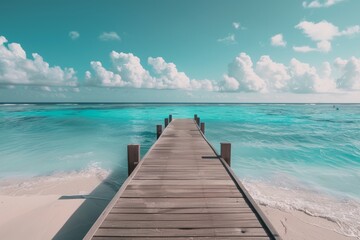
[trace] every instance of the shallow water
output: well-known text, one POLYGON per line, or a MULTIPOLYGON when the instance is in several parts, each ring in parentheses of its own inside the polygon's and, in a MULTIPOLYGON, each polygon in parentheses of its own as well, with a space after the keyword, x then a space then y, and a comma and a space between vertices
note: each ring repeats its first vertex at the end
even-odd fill
POLYGON ((360 158, 360 105, 338 105, 339 111, 331 105, 287 104, 195 104, 61 104, 28 105, 14 104, 16 105, 0 105, 0 180, 17 179, 30 180, 35 177, 86 170, 94 166, 110 171, 115 170, 120 172, 124 179, 127 173, 126 145, 130 143, 140 143, 143 156, 155 140, 155 125, 163 123, 163 118, 170 113, 176 118, 192 118, 194 113, 198 114, 202 120, 206 122, 206 136, 217 149, 220 142, 228 141, 232 143, 232 167, 236 173, 245 183, 254 197, 261 203, 282 209, 293 208, 338 222, 343 227, 342 232, 348 235, 360 235, 360 158))

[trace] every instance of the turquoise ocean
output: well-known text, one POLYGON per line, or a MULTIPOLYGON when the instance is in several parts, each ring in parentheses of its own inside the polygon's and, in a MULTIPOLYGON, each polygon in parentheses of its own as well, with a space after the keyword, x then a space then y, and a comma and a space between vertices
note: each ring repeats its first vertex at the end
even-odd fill
POLYGON ((46 178, 56 175, 66 178, 67 174, 82 172, 94 173, 98 171, 117 172, 117 179, 110 179, 118 189, 127 176, 126 145, 132 143, 141 144, 142 157, 156 140, 155 126, 163 123, 164 118, 171 114, 176 118, 192 118, 195 113, 206 123, 206 137, 218 150, 220 142, 232 142, 232 168, 248 189, 254 198, 261 204, 284 210, 294 209, 310 215, 321 217, 337 223, 340 227, 341 233, 350 236, 360 236, 360 105, 352 104, 343 104, 334 106, 330 104, 0 104, 0 182, 13 180, 29 181, 33 179, 46 178))

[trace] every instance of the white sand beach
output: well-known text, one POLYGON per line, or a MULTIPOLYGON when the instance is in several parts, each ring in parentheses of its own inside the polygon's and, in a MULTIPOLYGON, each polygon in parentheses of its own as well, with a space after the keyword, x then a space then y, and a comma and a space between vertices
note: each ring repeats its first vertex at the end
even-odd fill
MULTIPOLYGON (((55 177, 51 177, 47 180, 41 179, 23 183, 17 182, 1 184, 0 193, 0 235, 2 239, 12 240, 28 238, 35 239, 66 239, 61 236, 71 236, 79 229, 89 228, 91 224, 88 220, 90 216, 86 216, 99 207, 98 203, 106 203, 106 200, 92 199, 88 199, 90 204, 86 208, 84 212, 75 218, 75 221, 70 228, 62 228, 67 221, 77 210, 84 203, 85 199, 61 199, 62 196, 71 196, 86 195, 92 192, 106 177, 106 173, 100 174, 73 174, 62 179, 55 177)), ((346 237, 337 233, 339 227, 334 223, 324 219, 310 216, 298 211, 283 212, 277 209, 262 206, 262 208, 284 240, 290 240, 312 239, 325 240, 348 240, 357 238, 346 237)), ((91 219, 97 218, 91 215, 91 219)))

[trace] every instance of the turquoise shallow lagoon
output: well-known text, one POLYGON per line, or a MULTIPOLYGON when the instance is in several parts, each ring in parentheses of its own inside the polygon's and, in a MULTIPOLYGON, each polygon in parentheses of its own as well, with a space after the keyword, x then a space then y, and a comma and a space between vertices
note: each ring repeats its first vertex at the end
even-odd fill
POLYGON ((360 235, 360 105, 352 104, 347 105, 311 104, 1 104, 0 109, 0 180, 19 179, 30 180, 35 177, 43 177, 81 171, 93 171, 94 168, 109 171, 117 171, 121 177, 115 181, 119 187, 127 175, 126 145, 130 143, 140 143, 143 156, 156 139, 155 125, 163 123, 163 118, 170 113, 176 118, 192 118, 196 112, 206 124, 206 136, 217 149, 220 142, 228 141, 232 143, 232 167, 257 201, 262 204, 283 209, 296 209, 312 215, 323 217, 336 222, 342 227, 342 233, 353 236, 360 235))

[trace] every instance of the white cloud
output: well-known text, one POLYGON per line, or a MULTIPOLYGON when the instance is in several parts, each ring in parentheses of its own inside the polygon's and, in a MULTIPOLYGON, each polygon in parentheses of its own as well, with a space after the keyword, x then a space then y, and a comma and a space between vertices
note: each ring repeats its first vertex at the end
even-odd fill
POLYGON ((352 26, 347 28, 339 33, 340 36, 350 36, 356 34, 360 32, 360 26, 358 25, 354 25, 356 26, 352 26))
POLYGON ((126 87, 145 88, 168 89, 183 89, 190 90, 197 89, 210 90, 208 91, 216 90, 216 87, 212 81, 208 80, 199 80, 191 79, 183 72, 179 72, 175 64, 166 62, 163 58, 159 57, 156 58, 148 57, 148 63, 151 68, 153 75, 142 66, 139 58, 131 53, 120 53, 113 51, 110 55, 112 66, 112 70, 107 70, 102 66, 101 62, 91 62, 92 72, 87 71, 85 76, 87 84, 96 86, 113 87, 126 87))
POLYGON ((317 23, 307 21, 303 21, 294 27, 301 30, 302 30, 305 35, 317 43, 317 48, 313 48, 308 46, 296 46, 292 48, 298 52, 310 52, 315 51, 324 52, 328 52, 332 49, 331 43, 331 39, 332 41, 335 37, 346 36, 351 36, 355 34, 360 33, 360 26, 358 25, 353 26, 349 27, 342 31, 340 31, 338 27, 324 20, 317 23))
MULTIPOLYGON (((228 69, 227 75, 225 75, 226 83, 228 83, 234 79, 238 81, 239 85, 237 90, 251 92, 260 92, 264 90, 265 84, 264 80, 259 77, 254 71, 253 67, 253 63, 250 57, 246 53, 242 53, 236 57, 233 62, 229 64, 228 69)), ((233 82, 231 85, 234 86, 233 82)))
POLYGON ((293 49, 294 51, 299 52, 305 53, 312 52, 327 52, 331 51, 332 46, 330 41, 322 40, 324 41, 317 42, 316 46, 318 47, 314 48, 307 46, 294 46, 293 49))
POLYGON ((352 57, 348 60, 346 60, 339 58, 338 57, 335 61, 335 66, 340 70, 341 74, 339 78, 337 80, 337 87, 341 89, 348 90, 360 90, 360 58, 352 57))
POLYGON ((69 33, 69 37, 73 40, 78 39, 80 36, 79 32, 75 31, 70 31, 69 33))
POLYGON ((241 26, 242 25, 238 22, 233 22, 232 24, 235 29, 239 29, 241 26))
POLYGON ((235 91, 239 89, 240 84, 238 80, 232 77, 229 77, 226 73, 223 77, 223 81, 220 88, 223 91, 235 91))
POLYGON ((316 48, 312 48, 308 46, 294 46, 293 49, 294 51, 299 52, 306 53, 316 51, 318 50, 316 48))
POLYGON ((24 85, 65 86, 75 86, 77 83, 77 79, 73 68, 67 68, 63 69, 58 66, 50 67, 49 63, 45 62, 39 54, 35 53, 32 54, 32 58, 28 58, 24 49, 17 43, 11 43, 7 44, 7 39, 0 35, 0 84, 11 85, 15 85, 20 84, 24 85))
POLYGON ((217 41, 225 44, 236 44, 237 42, 234 34, 229 34, 229 35, 223 38, 218 39, 217 41))
POLYGON ((103 41, 120 41, 121 39, 119 35, 115 32, 111 31, 113 32, 102 32, 104 33, 100 34, 99 39, 103 41))
POLYGON ((335 80, 331 76, 331 69, 329 64, 323 64, 327 67, 319 74, 315 67, 310 66, 309 64, 300 62, 296 59, 291 59, 289 66, 285 66, 284 64, 274 62, 269 56, 262 56, 254 68, 251 58, 247 54, 242 53, 229 65, 228 74, 224 75, 224 78, 221 84, 220 89, 224 91, 266 92, 284 92, 307 93, 328 92, 332 92, 336 91, 335 80))
POLYGON ((324 40, 317 43, 317 50, 321 52, 327 52, 331 51, 332 45, 331 47, 331 42, 329 41, 324 40))
POLYGON ((97 61, 93 61, 90 63, 92 70, 93 70, 95 74, 93 74, 89 71, 86 71, 85 76, 85 78, 87 82, 87 84, 92 85, 99 85, 107 87, 122 87, 126 85, 119 74, 116 74, 112 72, 107 70, 103 67, 101 62, 97 61))
POLYGON ((264 55, 254 64, 251 58, 245 53, 241 53, 228 65, 228 72, 224 75, 222 80, 218 82, 206 79, 200 80, 192 79, 183 72, 178 70, 177 66, 173 63, 167 62, 161 57, 149 57, 147 60, 149 71, 144 68, 139 58, 131 53, 120 53, 113 51, 110 55, 112 65, 111 69, 106 69, 101 63, 95 61, 91 62, 91 71, 86 71, 86 84, 94 86, 113 87, 151 88, 160 89, 203 90, 211 91, 235 92, 254 92, 267 93, 281 92, 304 93, 332 93, 340 91, 360 90, 360 59, 352 58, 348 60, 336 59, 335 64, 341 74, 341 77, 334 77, 330 63, 326 62, 318 69, 308 64, 293 58, 288 65, 276 62, 268 56, 264 55))
POLYGON ((278 46, 285 47, 287 43, 286 42, 285 40, 284 42, 283 35, 281 34, 277 34, 272 37, 271 38, 271 45, 276 46, 278 46))
POLYGON ((258 62, 256 64, 256 71, 259 77, 261 77, 266 83, 268 91, 284 91, 288 90, 287 87, 289 79, 291 78, 288 72, 288 68, 283 64, 274 62, 269 56, 262 56, 258 62))
POLYGON ((314 41, 321 41, 326 40, 328 41, 333 39, 334 37, 339 35, 339 31, 338 27, 324 20, 323 21, 316 23, 307 21, 303 21, 294 27, 301 30, 302 30, 304 34, 314 41))
POLYGON ((314 0, 309 2, 304 1, 302 4, 304 8, 320 8, 329 7, 341 2, 345 1, 343 0, 321 0, 323 1, 318 0, 314 0))
POLYGON ((307 63, 303 63, 298 60, 294 58, 290 61, 289 72, 291 79, 289 85, 290 91, 298 93, 305 93, 328 92, 335 92, 335 84, 333 79, 323 78, 320 77, 315 67, 313 67, 307 63))

